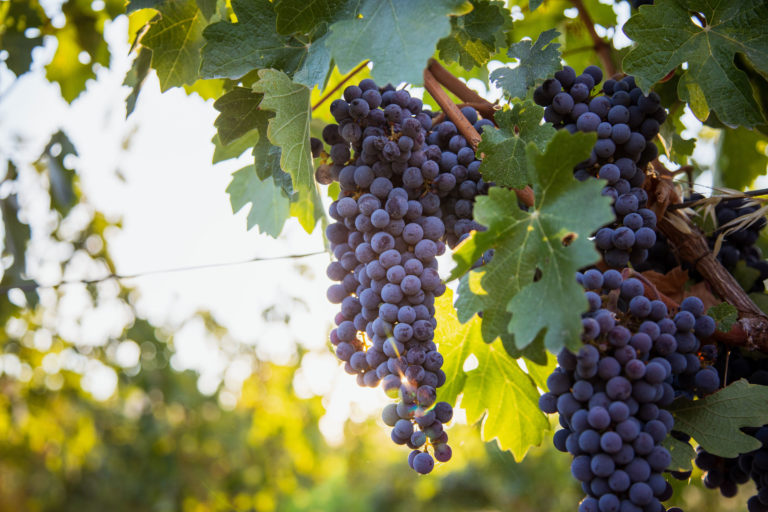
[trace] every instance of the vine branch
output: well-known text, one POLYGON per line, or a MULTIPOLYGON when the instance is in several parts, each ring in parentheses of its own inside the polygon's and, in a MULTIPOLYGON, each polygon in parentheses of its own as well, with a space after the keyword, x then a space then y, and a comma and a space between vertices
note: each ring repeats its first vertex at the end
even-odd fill
POLYGON ((474 151, 476 151, 481 140, 480 135, 474 127, 461 112, 457 105, 451 100, 429 69, 425 69, 424 74, 424 84, 426 89, 435 100, 449 119, 455 124, 459 132, 467 141, 474 151))
MULTIPOLYGON (((436 101, 451 122, 455 124, 459 132, 467 141, 475 152, 481 140, 480 135, 470 122, 466 118, 457 106, 442 88, 440 84, 432 73, 428 67, 423 73, 425 88, 436 101)), ((532 189, 528 186, 523 189, 514 189, 519 200, 529 207, 534 205, 534 198, 532 189)))
POLYGON ((654 165, 663 177, 651 178, 649 197, 658 219, 657 227, 667 238, 676 251, 679 258, 694 267, 704 278, 719 296, 737 309, 739 313, 739 320, 728 333, 715 333, 716 339, 730 345, 743 347, 768 353, 768 316, 759 309, 749 297, 736 280, 713 255, 702 232, 690 222, 686 216, 674 209, 668 208, 668 205, 679 203, 680 199, 674 187, 672 180, 665 176, 664 169, 658 168, 661 164, 655 161, 654 165))
POLYGON ((430 59, 428 69, 439 83, 446 87, 452 93, 466 104, 470 104, 486 119, 493 120, 494 114, 498 110, 498 106, 481 97, 478 93, 471 89, 434 59, 430 59))
POLYGON ((577 8, 580 18, 586 27, 594 43, 594 49, 601 61, 607 76, 614 76, 617 72, 611 56, 611 45, 598 35, 594 27, 594 23, 582 0, 571 0, 571 3, 577 8))

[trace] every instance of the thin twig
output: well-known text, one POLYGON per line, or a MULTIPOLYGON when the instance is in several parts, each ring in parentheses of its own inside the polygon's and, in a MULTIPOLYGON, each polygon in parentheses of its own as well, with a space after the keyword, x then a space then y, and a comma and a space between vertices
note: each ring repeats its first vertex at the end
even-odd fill
MULTIPOLYGON (((768 189, 759 189, 755 190, 739 193, 738 195, 732 195, 722 196, 722 199, 731 199, 743 197, 756 197, 768 195, 768 189)), ((695 205, 706 200, 706 199, 697 199, 689 200, 676 204, 670 205, 667 209, 674 210, 684 208, 695 205)))
POLYGON ((426 89, 435 100, 450 120, 456 125, 457 129, 474 151, 476 151, 481 139, 480 135, 471 123, 470 123, 462 113, 459 108, 448 96, 429 69, 424 69, 424 84, 426 89))
POLYGON ((614 65, 611 55, 611 45, 597 34, 594 27, 594 23, 585 6, 582 0, 571 0, 571 2, 577 9, 580 17, 587 29, 594 43, 594 49, 601 61, 606 75, 611 76, 615 75, 617 71, 614 65))
MULTIPOLYGON (((689 221, 688 217, 668 207, 672 203, 679 203, 680 199, 671 180, 662 177, 649 180, 648 185, 650 206, 656 213, 658 220, 657 226, 675 250, 679 258, 694 267, 706 280, 714 292, 737 309, 739 313, 739 320, 728 333, 716 333, 715 338, 719 341, 736 346, 742 346, 768 353, 768 316, 758 308, 734 278, 713 255, 702 232, 689 221)), ((660 162, 654 161, 654 168, 660 176, 666 174, 660 162)))
POLYGON ((325 101, 331 97, 348 81, 363 69, 367 66, 370 61, 366 60, 358 66, 347 75, 331 90, 322 97, 311 109, 313 112, 322 105, 325 101))

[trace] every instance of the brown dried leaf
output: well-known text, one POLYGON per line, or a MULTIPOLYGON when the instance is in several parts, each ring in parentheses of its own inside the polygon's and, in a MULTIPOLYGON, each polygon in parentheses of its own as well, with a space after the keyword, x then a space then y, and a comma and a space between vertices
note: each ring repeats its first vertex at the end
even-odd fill
POLYGON ((686 283, 689 279, 688 271, 683 269, 679 265, 666 274, 662 274, 654 271, 646 271, 641 274, 655 286, 658 291, 678 303, 682 298, 682 292, 686 283))
MULTIPOLYGON (((654 271, 647 271, 642 273, 643 277, 654 285, 659 292, 663 295, 662 300, 666 298, 675 303, 674 306, 678 305, 685 298, 689 296, 696 296, 701 299, 704 304, 706 309, 721 302, 714 296, 706 282, 702 282, 694 284, 686 289, 686 285, 690 279, 688 271, 679 266, 677 266, 665 275, 654 271)), ((665 301, 669 307, 671 305, 665 301)))
POLYGON ((722 301, 716 298, 710 289, 708 282, 700 282, 695 284, 683 293, 681 300, 689 296, 695 296, 702 300, 706 311, 711 307, 720 304, 722 301))

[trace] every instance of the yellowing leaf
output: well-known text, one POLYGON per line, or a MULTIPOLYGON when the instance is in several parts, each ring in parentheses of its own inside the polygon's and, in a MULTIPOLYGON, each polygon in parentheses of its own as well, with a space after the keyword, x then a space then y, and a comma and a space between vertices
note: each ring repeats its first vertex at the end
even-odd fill
MULTIPOLYGON (((435 338, 445 359, 446 384, 438 390, 438 398, 453 404, 461 393, 460 407, 466 410, 468 423, 482 421, 481 434, 484 441, 496 439, 501 448, 512 452, 516 460, 522 460, 530 447, 539 445, 550 428, 547 418, 538 408, 539 393, 533 380, 521 369, 516 360, 509 356, 499 340, 491 344, 484 343, 480 330, 480 319, 476 316, 464 324, 459 322, 452 304, 452 293, 448 291, 436 300, 436 315, 438 322, 435 338), (470 356, 476 358, 478 366, 465 372, 465 364, 470 356)), ((526 360, 526 365, 533 364, 526 360)))

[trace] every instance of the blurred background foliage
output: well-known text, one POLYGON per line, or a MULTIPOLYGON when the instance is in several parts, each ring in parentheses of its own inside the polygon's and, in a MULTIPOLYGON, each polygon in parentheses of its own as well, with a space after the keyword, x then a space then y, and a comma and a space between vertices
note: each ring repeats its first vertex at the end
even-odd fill
MULTIPOLYGON (((0 290, 0 511, 190 511, 383 511, 430 510, 457 511, 572 511, 582 494, 569 472, 569 459, 547 443, 516 465, 511 455, 480 441, 475 427, 458 424, 449 429, 455 458, 427 477, 417 477, 404 463, 405 448, 393 447, 381 420, 347 421, 343 445, 330 445, 317 426, 325 411, 322 397, 296 398, 293 379, 305 356, 299 348, 291 365, 283 366, 256 359, 251 348, 234 343, 213 316, 203 310, 196 315, 230 361, 245 356, 251 368, 234 395, 222 385, 214 394, 201 393, 196 372, 173 370, 174 332, 143 319, 136 309, 136 292, 115 280, 41 289, 29 278, 28 265, 44 265, 31 259, 27 250, 33 245, 46 254, 48 273, 65 279, 73 266, 95 276, 116 272, 105 233, 121 228, 119 219, 109 219, 91 205, 79 186, 75 147, 63 131, 55 130, 41 155, 31 159, 17 156, 24 145, 0 148, 0 209, 2 213, 2 249, 0 290), (74 338, 64 322, 84 323, 86 312, 72 314, 61 301, 65 288, 80 287, 89 300, 89 314, 112 314, 122 326, 100 345, 74 338), (46 221, 32 226, 20 200, 24 193, 46 221), (114 393, 101 397, 99 384, 114 379, 114 393)), ((69 102, 78 97, 100 66, 110 65, 110 52, 104 37, 104 25, 124 11, 124 0, 73 0, 61 2, 54 17, 33 0, 0 1, 0 46, 5 69, 17 77, 29 71, 36 50, 47 37, 57 38, 56 52, 45 68, 47 79, 59 84, 62 97, 69 102)), ((560 25, 572 49, 588 44, 587 36, 572 17, 564 16, 569 3, 554 0, 542 6, 542 25, 522 24, 516 36, 535 36, 544 28, 560 25)), ((737 510, 737 505, 701 488, 700 474, 693 473, 694 486, 678 486, 674 501, 701 512, 737 510)), ((594 4, 596 14, 607 26, 616 22, 610 7, 594 4)), ((132 32, 149 18, 140 10, 129 23, 132 32)), ((0 103, 16 82, 2 84, 0 103)), ((128 77, 137 85, 145 77, 128 77)))

